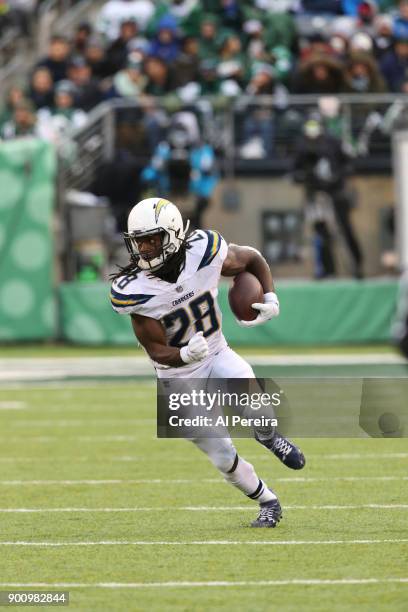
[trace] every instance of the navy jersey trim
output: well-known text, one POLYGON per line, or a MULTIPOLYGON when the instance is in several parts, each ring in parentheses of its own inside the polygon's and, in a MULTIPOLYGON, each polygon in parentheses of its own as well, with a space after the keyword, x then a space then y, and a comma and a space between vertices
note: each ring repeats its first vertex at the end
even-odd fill
POLYGON ((208 239, 208 243, 205 252, 199 265, 198 270, 209 265, 213 260, 219 251, 221 246, 222 239, 220 234, 216 231, 209 231, 205 230, 205 234, 207 234, 208 239))
POLYGON ((146 303, 152 298, 156 296, 148 294, 124 294, 117 291, 111 288, 111 292, 110 296, 112 305, 118 308, 125 308, 131 306, 141 305, 146 303))

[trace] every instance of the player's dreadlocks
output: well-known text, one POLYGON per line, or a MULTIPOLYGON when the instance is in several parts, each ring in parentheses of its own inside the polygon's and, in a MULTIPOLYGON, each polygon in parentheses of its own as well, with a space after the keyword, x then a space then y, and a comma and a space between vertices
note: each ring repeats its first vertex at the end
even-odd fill
MULTIPOLYGON (((186 252, 191 246, 188 241, 188 236, 182 243, 178 251, 170 257, 168 259, 158 270, 150 272, 149 276, 155 277, 170 283, 175 283, 184 267, 186 258, 186 252)), ((129 264, 123 267, 118 267, 118 271, 110 275, 110 280, 115 280, 122 276, 136 276, 141 270, 137 263, 138 259, 133 256, 132 255, 129 264)))

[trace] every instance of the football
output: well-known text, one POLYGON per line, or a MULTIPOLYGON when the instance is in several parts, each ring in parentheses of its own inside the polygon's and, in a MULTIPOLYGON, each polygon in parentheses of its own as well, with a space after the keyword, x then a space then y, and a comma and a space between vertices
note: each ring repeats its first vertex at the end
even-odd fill
POLYGON ((229 304, 232 311, 238 320, 242 320, 249 321, 254 320, 258 315, 260 313, 250 306, 257 301, 263 303, 264 299, 262 286, 258 279, 252 274, 248 272, 242 272, 236 276, 228 294, 229 304))

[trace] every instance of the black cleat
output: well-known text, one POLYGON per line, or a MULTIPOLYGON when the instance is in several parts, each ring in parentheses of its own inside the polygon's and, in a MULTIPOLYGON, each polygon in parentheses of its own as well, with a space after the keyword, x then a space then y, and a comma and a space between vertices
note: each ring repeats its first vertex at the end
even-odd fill
POLYGON ((277 498, 273 500, 265 503, 260 503, 260 511, 257 519, 251 523, 251 526, 257 528, 275 528, 278 524, 282 516, 282 512, 280 504, 277 498))
POLYGON ((283 463, 288 467, 295 470, 300 470, 305 466, 306 460, 301 450, 295 445, 293 443, 276 432, 270 439, 260 440, 255 431, 255 439, 269 450, 283 463))

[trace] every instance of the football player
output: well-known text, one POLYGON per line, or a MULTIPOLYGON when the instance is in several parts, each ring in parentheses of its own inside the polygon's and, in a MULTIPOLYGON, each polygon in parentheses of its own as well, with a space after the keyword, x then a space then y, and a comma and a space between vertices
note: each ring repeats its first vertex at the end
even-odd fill
MULTIPOLYGON (((135 205, 128 217, 128 232, 123 235, 130 255, 130 263, 114 277, 111 290, 111 302, 115 311, 122 314, 130 314, 135 335, 150 358, 159 378, 256 378, 251 366, 228 346, 221 329, 222 316, 217 301, 218 286, 220 275, 232 277, 244 271, 250 272, 258 278, 264 290, 264 303, 254 304, 259 313, 254 321, 240 321, 241 325, 248 327, 262 324, 279 315, 279 302, 275 292, 269 267, 260 253, 253 248, 228 244, 218 232, 198 230, 188 234, 189 221, 185 226, 178 208, 168 200, 160 198, 148 198, 135 205)), ((209 458, 226 480, 260 504, 259 517, 252 523, 252 527, 275 527, 281 518, 281 507, 276 495, 257 475, 252 465, 237 454, 230 437, 222 438, 196 438, 192 440, 209 458)), ((301 451, 272 428, 265 432, 255 432, 256 439, 291 469, 302 469, 306 461, 301 451)))

